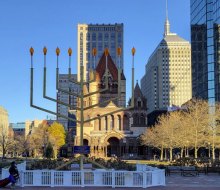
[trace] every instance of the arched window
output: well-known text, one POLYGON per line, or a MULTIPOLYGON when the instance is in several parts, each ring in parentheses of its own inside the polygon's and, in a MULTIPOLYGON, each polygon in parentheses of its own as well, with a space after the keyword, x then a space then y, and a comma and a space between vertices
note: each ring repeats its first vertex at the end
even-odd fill
POLYGON ((118 129, 121 130, 121 116, 120 115, 116 115, 118 116, 118 129))
POLYGON ((139 123, 139 118, 137 113, 133 115, 133 125, 138 125, 139 123))
POLYGON ((101 120, 100 115, 96 115, 99 117, 98 120, 98 130, 101 131, 101 120))
POLYGON ((140 108, 142 107, 142 101, 140 97, 139 97, 137 101, 137 107, 140 108))
POLYGON ((105 117, 105 129, 107 132, 108 128, 108 119, 106 115, 105 117))
POLYGON ((141 108, 142 107, 141 102, 142 101, 138 100, 138 108, 141 108))
POLYGON ((89 141, 87 139, 83 139, 83 144, 84 146, 88 146, 89 145, 89 141))
POLYGON ((89 106, 91 106, 92 105, 91 100, 91 98, 89 98, 89 106))
POLYGON ((112 114, 111 117, 110 126, 111 130, 114 129, 114 116, 112 114))
POLYGON ((141 114, 140 119, 140 123, 143 127, 145 124, 145 118, 144 114, 141 114))

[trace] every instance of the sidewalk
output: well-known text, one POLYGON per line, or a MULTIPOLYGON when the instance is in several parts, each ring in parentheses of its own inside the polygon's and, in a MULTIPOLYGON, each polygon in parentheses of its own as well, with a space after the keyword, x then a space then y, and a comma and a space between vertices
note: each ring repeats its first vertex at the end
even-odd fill
MULTIPOLYGON (((210 174, 208 175, 200 174, 200 176, 191 177, 187 177, 181 176, 177 174, 173 174, 173 175, 166 177, 166 186, 164 187, 151 187, 146 189, 151 190, 219 190, 220 188, 220 175, 216 174, 210 174)), ((113 189, 110 187, 87 187, 83 188, 79 187, 52 187, 54 188, 46 187, 26 187, 22 188, 18 187, 15 189, 20 190, 20 189, 27 190, 63 190, 61 189, 68 190, 72 189, 77 190, 96 190, 109 189, 113 189)), ((137 188, 133 187, 135 188, 127 188, 125 189, 134 190, 141 190, 144 188, 137 188)), ((126 188, 114 188, 117 190, 123 190, 126 188)), ((8 186, 7 188, 3 188, 6 189, 10 189, 8 186)))

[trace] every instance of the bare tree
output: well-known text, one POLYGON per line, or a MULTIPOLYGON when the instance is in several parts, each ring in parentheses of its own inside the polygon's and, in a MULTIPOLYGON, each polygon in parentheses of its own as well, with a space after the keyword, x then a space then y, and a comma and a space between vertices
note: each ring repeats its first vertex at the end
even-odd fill
POLYGON ((29 147, 32 152, 34 157, 38 154, 44 155, 46 147, 49 141, 49 137, 48 128, 49 126, 45 123, 41 123, 38 128, 36 128, 28 138, 27 141, 29 147))
POLYGON ((27 138, 24 138, 26 137, 22 135, 18 135, 16 136, 15 136, 14 140, 14 144, 12 145, 14 148, 16 153, 18 154, 22 154, 24 153, 27 158, 27 155, 29 151, 30 146, 27 138))
POLYGON ((149 128, 148 127, 144 134, 141 135, 141 144, 144 145, 155 147, 159 149, 160 151, 160 160, 164 160, 163 159, 164 148, 166 147, 165 140, 165 134, 161 125, 159 124, 158 124, 153 127, 149 128))
POLYGON ((6 126, 1 125, 0 128, 0 148, 2 152, 2 159, 4 158, 6 154, 10 149, 12 144, 13 144, 13 140, 9 138, 8 134, 8 130, 6 126))
POLYGON ((194 154, 195 158, 198 158, 198 152, 199 148, 203 147, 206 140, 207 126, 209 126, 209 110, 208 103, 205 101, 197 99, 194 99, 190 101, 186 104, 187 110, 185 113, 184 122, 185 128, 186 126, 189 130, 191 135, 188 137, 190 137, 189 140, 190 145, 194 148, 194 154))
POLYGON ((215 112, 212 114, 210 114, 209 121, 209 123, 207 131, 207 138, 206 145, 208 145, 209 150, 211 145, 212 153, 212 158, 214 161, 215 157, 215 151, 217 147, 220 147, 220 119, 219 121, 220 115, 220 104, 218 103, 219 104, 215 104, 215 112))
POLYGON ((220 118, 220 106, 216 106, 216 113, 210 115, 210 108, 207 101, 197 99, 193 99, 185 104, 185 110, 183 111, 171 112, 166 115, 160 116, 158 123, 153 128, 149 129, 141 136, 142 144, 153 146, 161 150, 161 160, 163 157, 163 152, 165 148, 169 149, 170 155, 170 160, 174 159, 173 158, 173 149, 178 147, 181 151, 181 157, 183 157, 183 153, 185 149, 185 156, 189 156, 188 152, 189 148, 194 149, 194 155, 196 159, 198 156, 198 152, 199 148, 204 147, 205 143, 208 142, 212 145, 212 151, 213 159, 215 159, 215 151, 216 147, 220 147, 220 122, 215 118, 220 118))

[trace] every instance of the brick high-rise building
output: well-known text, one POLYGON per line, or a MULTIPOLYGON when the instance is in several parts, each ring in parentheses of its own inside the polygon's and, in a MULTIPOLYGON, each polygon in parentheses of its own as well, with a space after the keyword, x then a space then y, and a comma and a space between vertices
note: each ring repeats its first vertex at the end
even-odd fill
MULTIPOLYGON (((112 59, 118 68, 118 63, 116 60, 117 52, 117 48, 120 47, 122 48, 121 60, 120 61, 121 68, 123 68, 123 24, 119 24, 115 23, 117 24, 78 24, 78 63, 78 75, 80 72, 80 65, 84 65, 84 79, 88 79, 88 75, 89 69, 95 69, 99 60, 101 57, 103 53, 105 48, 108 48, 112 59), (93 47, 97 49, 97 59, 94 64, 94 62, 92 58, 92 51, 93 47)), ((78 81, 80 77, 80 75, 79 74, 78 77, 78 81)))

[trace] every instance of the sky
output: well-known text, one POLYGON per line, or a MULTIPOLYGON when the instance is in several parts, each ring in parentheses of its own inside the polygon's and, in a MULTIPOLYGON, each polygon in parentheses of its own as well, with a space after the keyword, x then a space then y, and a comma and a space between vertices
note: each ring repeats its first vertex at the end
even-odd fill
MULTIPOLYGON (((0 82, 1 86, 0 91, 0 106, 2 106, 8 111, 10 123, 23 122, 27 120, 44 119, 50 114, 40 111, 30 107, 30 58, 29 49, 32 45, 35 51, 34 56, 34 103, 39 106, 56 111, 56 104, 42 98, 43 80, 42 76, 43 68, 43 54, 42 50, 45 45, 48 49, 47 58, 47 70, 48 74, 47 85, 48 96, 56 98, 55 83, 56 56, 55 51, 56 47, 59 47, 61 51, 60 58, 60 73, 66 73, 68 68, 68 56, 67 51, 70 46, 73 50, 72 61, 72 69, 73 73, 77 73, 77 23, 107 24, 124 23, 124 68, 127 81, 127 100, 130 95, 131 69, 131 63, 132 59, 131 52, 132 47, 136 47, 135 62, 135 80, 140 81, 145 72, 145 66, 149 57, 163 38, 164 25, 166 14, 166 5, 165 0, 63 0, 0 0, 0 82)), ((168 15, 171 26, 171 32, 176 33, 183 38, 190 41, 190 0, 168 0, 168 15)))

